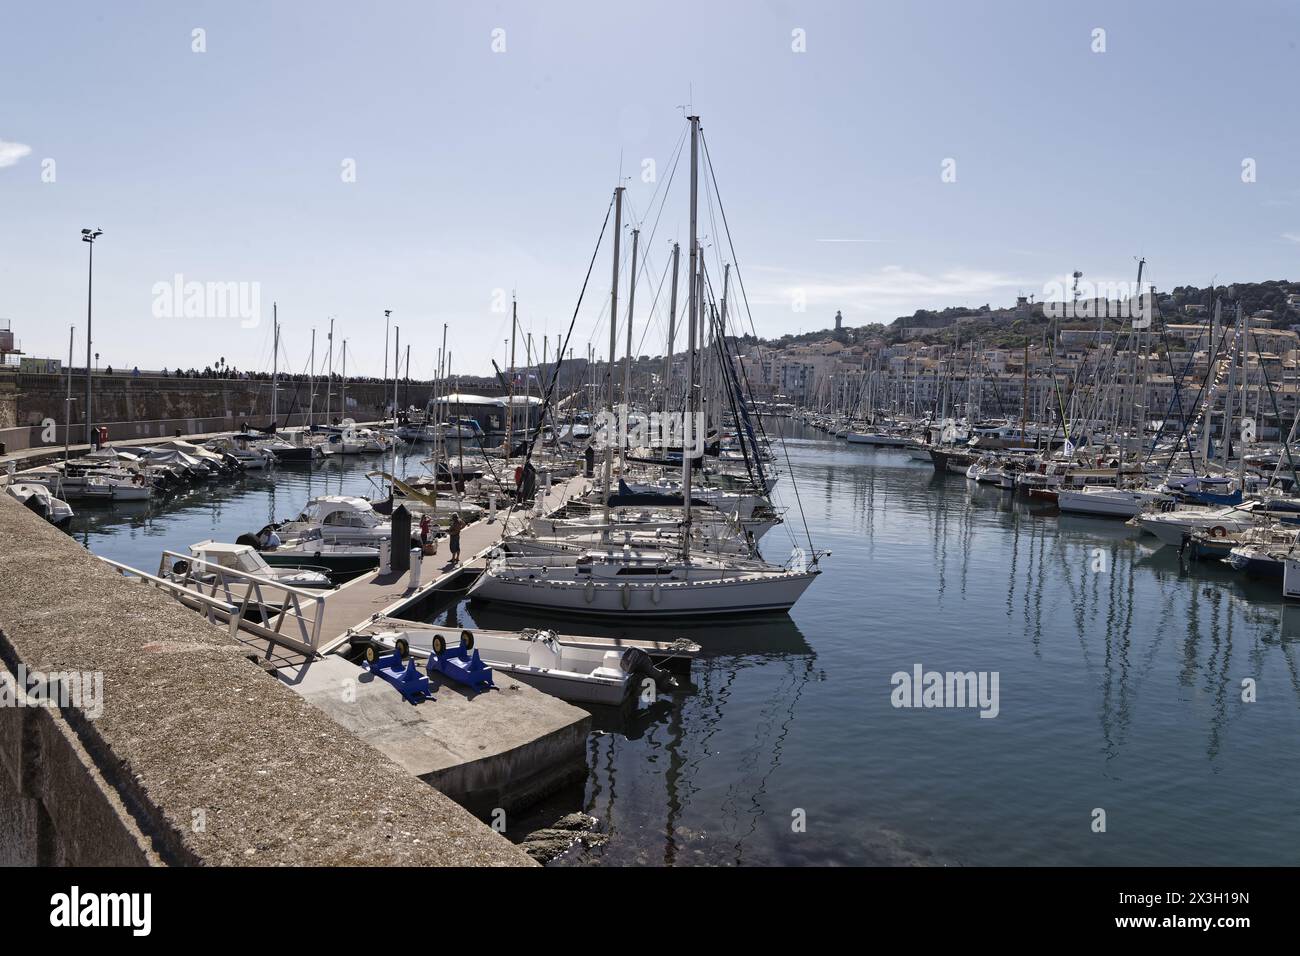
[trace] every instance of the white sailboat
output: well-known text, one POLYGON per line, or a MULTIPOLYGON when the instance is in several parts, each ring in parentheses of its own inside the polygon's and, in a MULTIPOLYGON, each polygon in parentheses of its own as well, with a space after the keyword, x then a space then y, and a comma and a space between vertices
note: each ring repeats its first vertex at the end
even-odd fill
MULTIPOLYGON (((679 496, 682 510, 680 549, 619 547, 607 543, 589 550, 539 556, 501 556, 494 559, 471 587, 469 598, 527 607, 540 607, 577 614, 653 619, 788 611, 820 572, 815 561, 807 566, 797 548, 789 568, 729 555, 703 555, 693 551, 693 502, 699 497, 745 519, 767 500, 757 495, 732 494, 693 487, 695 462, 692 454, 682 454, 682 483, 665 480, 626 485, 620 480, 620 490, 635 494, 679 496)), ((704 284, 697 227, 699 117, 691 116, 690 277, 688 308, 689 354, 685 428, 694 429, 699 418, 696 357, 704 284)), ((611 291, 608 408, 615 408, 613 365, 617 349, 614 320, 618 317, 618 278, 623 189, 620 185, 614 195, 613 281, 611 291)), ((604 460, 603 507, 605 523, 611 523, 614 443, 608 443, 604 460)), ((630 406, 629 384, 625 374, 623 401, 630 406)), ((689 434, 683 439, 683 449, 692 447, 689 434)))

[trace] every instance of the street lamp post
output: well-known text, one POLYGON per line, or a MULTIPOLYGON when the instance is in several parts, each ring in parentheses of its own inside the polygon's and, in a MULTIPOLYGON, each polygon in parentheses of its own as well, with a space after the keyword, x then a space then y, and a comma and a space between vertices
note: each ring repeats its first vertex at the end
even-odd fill
POLYGON ((95 241, 102 233, 102 229, 81 229, 82 241, 89 244, 87 315, 87 358, 85 415, 86 419, 86 443, 93 446, 92 435, 92 368, 91 364, 92 352, 92 331, 91 327, 92 313, 93 269, 93 246, 95 241))

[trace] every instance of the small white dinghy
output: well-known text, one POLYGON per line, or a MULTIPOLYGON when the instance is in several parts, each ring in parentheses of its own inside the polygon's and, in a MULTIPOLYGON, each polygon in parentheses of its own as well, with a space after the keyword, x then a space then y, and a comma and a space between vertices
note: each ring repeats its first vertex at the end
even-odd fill
POLYGON ((672 677, 655 667, 648 654, 636 647, 612 650, 569 643, 552 631, 527 629, 517 633, 459 630, 448 628, 424 628, 405 631, 386 631, 370 636, 371 641, 386 649, 397 648, 399 640, 412 656, 427 659, 431 653, 442 653, 453 639, 469 650, 477 650, 482 661, 491 667, 498 677, 509 676, 564 701, 619 706, 631 693, 640 691, 645 680, 654 681, 656 690, 676 685, 672 677))

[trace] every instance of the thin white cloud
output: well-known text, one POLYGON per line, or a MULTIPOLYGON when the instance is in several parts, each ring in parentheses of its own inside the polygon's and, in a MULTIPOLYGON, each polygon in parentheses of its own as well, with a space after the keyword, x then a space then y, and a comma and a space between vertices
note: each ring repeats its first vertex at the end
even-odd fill
POLYGON ((1300 233, 1286 232, 1281 235, 1281 238, 1290 242, 1300 244, 1300 233))
POLYGON ((0 140, 0 169, 15 165, 19 160, 31 153, 31 147, 24 144, 0 140))
POLYGON ((901 314, 910 314, 917 309, 990 302, 994 304, 1013 299, 1020 290, 1036 291, 1040 283, 997 272, 968 269, 952 269, 933 275, 896 265, 890 265, 858 274, 833 276, 818 275, 777 268, 757 269, 759 282, 752 301, 757 305, 788 306, 800 296, 810 307, 844 308, 891 319, 901 314))

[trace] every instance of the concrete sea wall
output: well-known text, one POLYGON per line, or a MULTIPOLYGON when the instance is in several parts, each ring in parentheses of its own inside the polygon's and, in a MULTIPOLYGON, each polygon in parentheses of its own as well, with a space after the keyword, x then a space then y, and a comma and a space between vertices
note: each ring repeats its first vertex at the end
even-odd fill
POLYGON ((66 687, 78 676, 98 676, 103 695, 58 707, 29 705, 7 693, 0 708, 0 865, 336 865, 531 865, 524 853, 454 802, 409 774, 244 657, 244 651, 227 633, 158 592, 122 579, 72 540, 0 493, 0 678, 12 689, 20 676, 60 674, 66 687))

